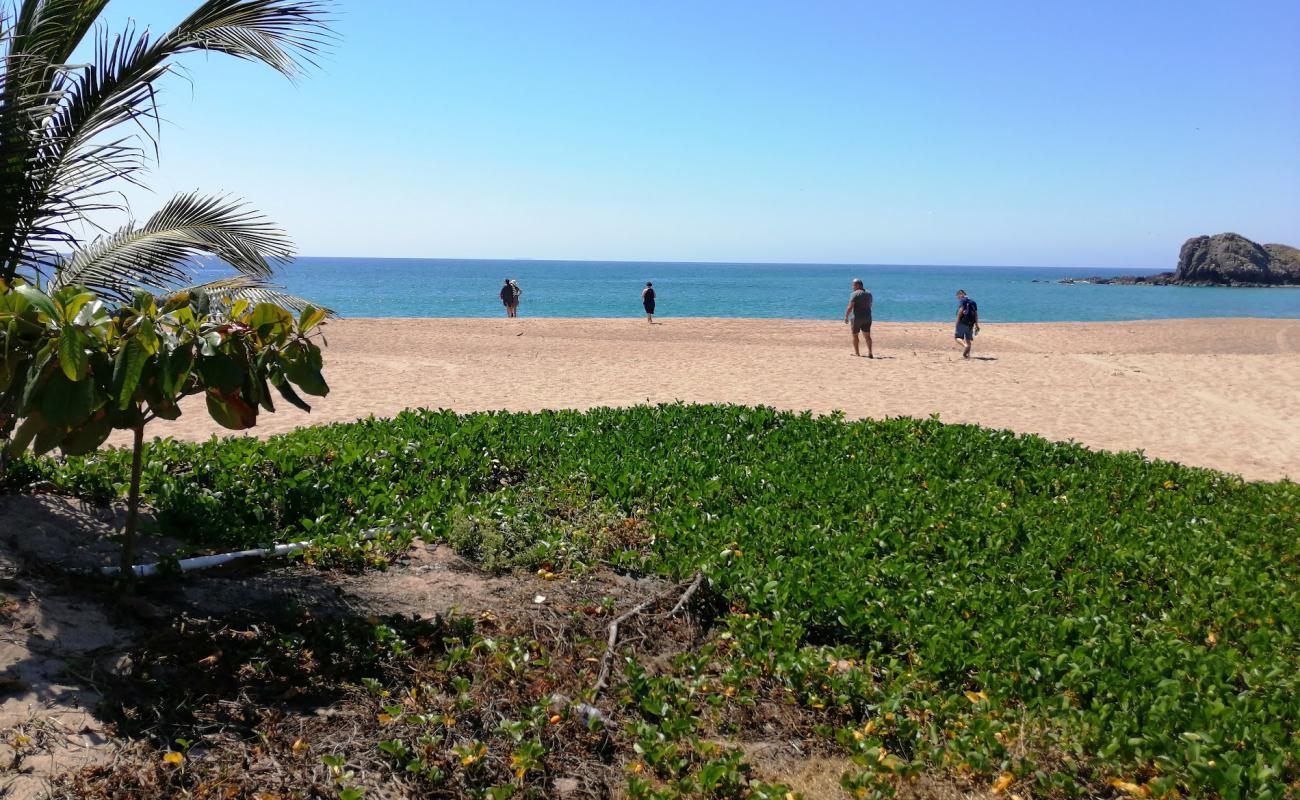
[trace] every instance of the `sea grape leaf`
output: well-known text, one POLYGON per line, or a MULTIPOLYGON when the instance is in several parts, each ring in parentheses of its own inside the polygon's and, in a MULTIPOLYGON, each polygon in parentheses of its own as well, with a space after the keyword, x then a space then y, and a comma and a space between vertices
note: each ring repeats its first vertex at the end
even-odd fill
POLYGON ((199 359, 197 367, 205 388, 218 390, 222 393, 229 393, 235 391, 242 385, 244 378, 244 373, 230 357, 220 352, 199 359))
POLYGON ((60 371, 55 371, 49 378, 34 399, 36 406, 50 426, 65 429, 81 424, 94 410, 94 388, 91 381, 72 382, 60 371))
POLYGON ((258 336, 264 340, 276 339, 292 330, 293 322, 293 317, 288 311, 272 303, 261 303, 254 307, 248 321, 249 326, 256 330, 258 336))
POLYGON ((116 399, 118 409, 125 409, 130 405, 149 356, 136 340, 132 339, 120 349, 115 360, 112 383, 112 394, 116 399))
POLYGON ((14 292, 19 295, 51 320, 57 320, 59 316, 58 310, 54 302, 49 296, 32 286, 26 284, 15 287, 14 292))
POLYGON ((21 454, 30 446, 34 438, 47 424, 41 414, 34 412, 26 416, 14 432, 9 445, 9 452, 13 455, 21 454))
POLYGON ((303 335, 307 334, 323 321, 327 315, 326 311, 313 305, 307 305, 301 312, 299 320, 299 333, 303 335))
POLYGON ((64 456, 74 456, 87 454, 97 449, 109 436, 113 429, 112 421, 107 413, 101 412, 64 439, 59 445, 60 449, 64 456))
POLYGON ((72 326, 66 326, 59 333, 59 361, 64 375, 71 381, 80 381, 85 377, 88 365, 88 358, 85 347, 85 337, 78 329, 72 326))
POLYGON ((284 399, 294 406, 304 411, 311 412, 311 406, 300 397, 295 391, 289 381, 282 377, 278 379, 273 378, 272 383, 276 388, 284 399))
POLYGON ((218 391, 210 389, 206 394, 207 407, 212 418, 224 427, 233 430, 245 430, 254 426, 257 418, 257 411, 236 394, 224 394, 218 391))

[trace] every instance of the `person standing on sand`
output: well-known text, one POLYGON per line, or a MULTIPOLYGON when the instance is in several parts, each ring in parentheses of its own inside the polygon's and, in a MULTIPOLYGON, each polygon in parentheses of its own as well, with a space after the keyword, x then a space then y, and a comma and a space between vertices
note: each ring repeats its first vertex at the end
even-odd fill
POLYGON ((871 331, 873 298, 872 294, 865 290, 862 279, 854 279, 852 283, 852 292, 845 313, 844 320, 846 324, 851 324, 854 354, 860 357, 859 344, 859 332, 863 335, 868 351, 867 358, 874 359, 871 331))
POLYGON ((958 290, 956 294, 958 302, 955 330, 955 339, 958 345, 964 347, 963 358, 969 359, 974 337, 979 330, 977 305, 973 299, 969 298, 964 290, 958 290))
POLYGON ((515 291, 510 279, 505 279, 504 284, 499 293, 499 296, 506 310, 508 319, 515 317, 516 299, 515 291))
POLYGON ((522 291, 522 290, 516 280, 509 280, 509 284, 513 292, 513 299, 510 312, 510 317, 517 317, 518 307, 519 307, 522 291))
POLYGON ((655 312, 656 304, 656 294, 653 288, 652 282, 647 281, 645 288, 642 293, 643 306, 646 313, 648 323, 653 324, 653 316, 655 312))

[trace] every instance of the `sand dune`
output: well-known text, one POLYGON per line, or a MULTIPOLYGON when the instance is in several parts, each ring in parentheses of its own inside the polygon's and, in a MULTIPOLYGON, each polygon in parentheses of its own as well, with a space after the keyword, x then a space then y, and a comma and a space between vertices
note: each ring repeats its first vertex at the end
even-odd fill
MULTIPOLYGON (((1300 478, 1300 320, 1223 319, 1096 323, 985 324, 972 361, 961 361, 946 324, 878 323, 875 330, 878 360, 852 358, 847 327, 837 322, 742 319, 668 319, 651 327, 642 319, 520 319, 349 319, 327 326, 326 376, 334 390, 308 415, 291 408, 263 417, 256 434, 268 435, 308 424, 390 415, 409 407, 528 410, 685 401, 763 404, 822 413, 840 409, 851 417, 926 416, 1028 432, 1112 450, 1143 449, 1150 456, 1227 470, 1252 479, 1300 478)), ((222 432, 192 397, 181 420, 152 424, 151 433, 193 440, 222 432)))

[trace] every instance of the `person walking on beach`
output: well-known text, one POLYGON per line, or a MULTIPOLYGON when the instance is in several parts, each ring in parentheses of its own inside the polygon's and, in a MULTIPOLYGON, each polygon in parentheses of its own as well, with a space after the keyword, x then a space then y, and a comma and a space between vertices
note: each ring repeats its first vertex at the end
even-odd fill
POLYGON ((513 282, 509 279, 505 279, 504 284, 499 293, 499 296, 505 308, 508 318, 512 318, 516 316, 517 299, 513 282))
POLYGON ((871 293, 865 290, 862 279, 854 279, 852 283, 852 292, 845 313, 844 320, 846 324, 851 324, 854 354, 860 357, 859 342, 859 332, 863 336, 868 351, 867 358, 874 359, 871 332, 873 297, 871 293))
POLYGON ((510 317, 517 317, 518 309, 522 293, 522 289, 516 281, 512 279, 508 281, 513 292, 513 300, 510 313, 510 317))
POLYGON ((970 298, 964 290, 958 290, 956 294, 958 302, 955 331, 955 339, 958 345, 964 347, 963 358, 969 359, 974 337, 979 330, 978 319, 978 307, 974 300, 970 298))
POLYGON ((648 281, 645 288, 642 292, 642 296, 643 306, 646 313, 648 323, 653 324, 653 318, 656 306, 656 294, 652 284, 653 283, 648 281))

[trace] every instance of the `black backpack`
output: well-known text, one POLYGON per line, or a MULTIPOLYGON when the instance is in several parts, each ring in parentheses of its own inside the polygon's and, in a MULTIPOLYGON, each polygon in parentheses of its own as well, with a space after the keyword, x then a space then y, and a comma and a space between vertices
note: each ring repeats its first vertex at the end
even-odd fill
POLYGON ((967 298, 967 302, 964 306, 963 323, 972 326, 978 325, 978 305, 973 299, 967 298))

